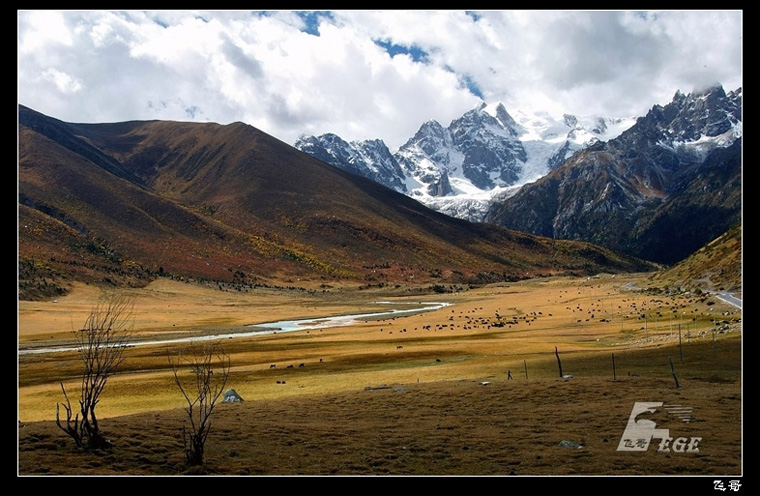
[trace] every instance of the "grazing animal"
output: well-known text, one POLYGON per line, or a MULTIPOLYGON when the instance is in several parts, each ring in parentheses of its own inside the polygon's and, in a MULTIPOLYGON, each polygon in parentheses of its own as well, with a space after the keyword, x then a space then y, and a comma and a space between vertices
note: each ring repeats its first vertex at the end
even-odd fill
POLYGON ((395 348, 397 349, 402 349, 403 347, 404 346, 400 346, 400 345, 395 348))
POLYGON ((271 364, 269 368, 271 369, 276 368, 276 364, 271 364))

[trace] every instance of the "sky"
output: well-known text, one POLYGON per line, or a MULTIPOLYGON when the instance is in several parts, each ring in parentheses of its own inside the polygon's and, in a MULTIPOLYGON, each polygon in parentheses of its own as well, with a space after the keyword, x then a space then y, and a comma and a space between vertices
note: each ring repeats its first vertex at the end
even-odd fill
POLYGON ((644 115, 652 106, 669 104, 677 90, 687 94, 718 82, 727 92, 742 87, 742 11, 456 11, 355 10, 341 11, 95 11, 18 10, 18 103, 66 122, 97 123, 152 119, 220 123, 245 122, 292 145, 300 135, 337 134, 347 141, 382 138, 393 152, 413 135, 425 121, 436 120, 444 126, 481 103, 503 103, 507 110, 545 111, 553 115, 636 117, 644 115))

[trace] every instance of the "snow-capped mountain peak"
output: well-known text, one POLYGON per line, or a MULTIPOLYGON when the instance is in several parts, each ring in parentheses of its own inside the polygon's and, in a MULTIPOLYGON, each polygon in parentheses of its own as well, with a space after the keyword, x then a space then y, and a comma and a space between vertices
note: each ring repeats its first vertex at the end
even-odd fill
POLYGON ((378 140, 347 143, 331 134, 299 138, 296 147, 330 164, 364 175, 417 199, 430 207, 452 216, 478 221, 482 219, 494 195, 502 195, 546 174, 575 152, 599 140, 611 139, 634 123, 634 119, 585 118, 569 115, 553 116, 546 112, 515 111, 511 113, 499 102, 489 104, 482 102, 445 127, 435 120, 426 121, 411 138, 394 153, 379 151, 378 140))

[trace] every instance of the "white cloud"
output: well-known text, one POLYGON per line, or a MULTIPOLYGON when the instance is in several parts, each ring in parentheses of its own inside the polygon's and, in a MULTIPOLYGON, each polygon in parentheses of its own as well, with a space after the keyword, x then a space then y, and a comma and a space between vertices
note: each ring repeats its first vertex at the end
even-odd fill
POLYGON ((479 102, 478 93, 489 102, 503 101, 508 108, 538 107, 548 111, 626 116, 641 115, 653 105, 667 103, 676 90, 689 91, 705 83, 720 82, 730 91, 742 84, 742 15, 741 11, 619 12, 544 11, 490 11, 474 14, 461 11, 392 11, 342 11, 327 13, 208 11, 115 12, 109 11, 20 11, 18 56, 19 102, 56 118, 76 122, 107 122, 136 119, 159 119, 249 123, 291 144, 299 134, 334 132, 347 139, 384 138, 391 148, 401 145, 425 120, 436 119, 445 125, 479 102))
POLYGON ((33 11, 19 17, 19 53, 24 54, 38 52, 48 45, 53 44, 59 44, 69 46, 72 44, 69 28, 66 26, 65 17, 61 12, 51 11, 33 11))
POLYGON ((53 83, 60 93, 65 94, 72 94, 81 91, 83 87, 81 83, 75 78, 64 72, 51 68, 43 72, 42 77, 45 80, 53 83))

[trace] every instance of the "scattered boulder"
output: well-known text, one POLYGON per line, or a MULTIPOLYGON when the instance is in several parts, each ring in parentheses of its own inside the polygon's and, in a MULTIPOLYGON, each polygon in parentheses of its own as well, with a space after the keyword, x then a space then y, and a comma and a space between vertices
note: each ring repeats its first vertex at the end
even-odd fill
POLYGON ((582 449, 583 447, 582 445, 571 441, 565 440, 564 440, 559 443, 559 446, 565 447, 569 447, 577 449, 582 449))

